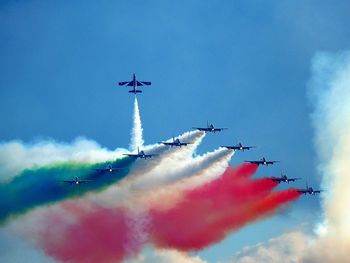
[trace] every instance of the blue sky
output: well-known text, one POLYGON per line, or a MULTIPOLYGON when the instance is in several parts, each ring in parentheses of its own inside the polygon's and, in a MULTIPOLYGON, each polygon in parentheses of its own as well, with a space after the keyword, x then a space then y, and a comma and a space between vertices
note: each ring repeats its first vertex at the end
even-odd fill
MULTIPOLYGON (((320 180, 317 174, 313 144, 313 132, 309 116, 312 110, 307 95, 307 84, 310 77, 310 61, 318 51, 336 51, 349 48, 350 40, 349 18, 350 2, 344 1, 132 1, 0 1, 0 117, 2 121, 0 136, 1 141, 20 139, 26 142, 47 138, 68 142, 79 136, 88 137, 111 149, 129 146, 133 97, 127 93, 125 88, 115 85, 119 81, 128 80, 134 72, 142 79, 152 81, 152 86, 145 88, 139 99, 146 143, 153 143, 179 134, 195 126, 205 125, 207 119, 218 126, 229 127, 228 131, 206 137, 200 148, 201 153, 216 148, 220 145, 241 142, 259 146, 254 151, 235 155, 231 162, 238 165, 243 159, 266 157, 283 161, 277 167, 259 169, 258 175, 274 175, 282 170, 293 176, 307 178, 309 182, 318 185, 320 180)), ((288 229, 288 224, 298 225, 306 220, 314 220, 320 207, 317 199, 301 198, 283 214, 248 227, 231 235, 223 242, 200 253, 205 258, 210 260, 227 258, 243 246, 264 240, 288 229)))

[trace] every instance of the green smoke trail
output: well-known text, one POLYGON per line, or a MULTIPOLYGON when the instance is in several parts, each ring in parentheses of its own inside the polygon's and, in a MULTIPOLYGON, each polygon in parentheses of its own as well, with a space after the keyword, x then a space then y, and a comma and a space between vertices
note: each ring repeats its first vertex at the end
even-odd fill
POLYGON ((92 164, 85 164, 73 162, 68 162, 41 167, 24 170, 21 174, 17 176, 11 181, 7 183, 0 184, 0 224, 4 223, 12 216, 17 216, 26 212, 33 208, 44 205, 47 205, 70 198, 79 197, 90 191, 101 191, 110 185, 119 181, 127 176, 129 170, 135 159, 130 157, 118 159, 113 162, 92 164), (93 180, 85 184, 73 185, 62 182, 65 180, 74 180, 75 176, 82 180, 93 180), (96 168, 104 168, 108 165, 112 165, 112 167, 118 167, 122 169, 111 172, 113 173, 95 171, 96 168))

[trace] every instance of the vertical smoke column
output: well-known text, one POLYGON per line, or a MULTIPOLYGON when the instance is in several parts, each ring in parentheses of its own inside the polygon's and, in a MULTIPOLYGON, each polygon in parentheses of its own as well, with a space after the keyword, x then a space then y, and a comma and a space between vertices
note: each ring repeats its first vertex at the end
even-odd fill
POLYGON ((141 120, 138 103, 137 98, 135 95, 134 106, 133 126, 132 131, 131 142, 129 147, 131 151, 136 151, 138 147, 142 147, 144 143, 143 136, 143 132, 141 120))
POLYGON ((319 169, 323 175, 322 182, 322 188, 325 190, 323 203, 325 216, 323 224, 319 226, 318 230, 319 238, 316 243, 315 250, 308 254, 306 262, 350 262, 350 214, 349 210, 350 194, 349 188, 350 182, 350 51, 333 54, 325 53, 320 53, 314 58, 312 70, 313 76, 309 85, 312 101, 315 106, 315 110, 312 116, 316 137, 315 141, 319 162, 319 169))

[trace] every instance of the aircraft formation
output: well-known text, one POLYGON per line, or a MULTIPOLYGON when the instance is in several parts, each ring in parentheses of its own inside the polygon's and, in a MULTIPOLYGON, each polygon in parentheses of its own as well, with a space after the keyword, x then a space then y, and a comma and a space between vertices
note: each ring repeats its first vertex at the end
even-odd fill
MULTIPOLYGON (((133 88, 127 92, 135 94, 143 92, 139 87, 152 85, 150 81, 141 81, 136 79, 136 74, 133 74, 132 79, 133 80, 118 82, 118 86, 125 86, 133 88)), ((228 128, 216 127, 212 124, 207 121, 206 127, 192 127, 192 129, 198 130, 207 133, 214 133, 229 129, 228 128)), ((137 153, 128 153, 123 155, 135 158, 146 159, 155 157, 158 154, 146 154, 143 149, 141 151, 138 146, 137 153)), ((275 160, 267 160, 264 156, 259 160, 245 160, 245 162, 257 165, 268 166, 280 162, 275 160)), ((172 142, 158 142, 166 146, 173 147, 179 147, 186 146, 193 143, 191 142, 181 142, 179 138, 173 137, 172 142)), ((238 151, 242 151, 249 150, 257 146, 244 146, 240 141, 237 145, 232 145, 220 146, 229 150, 238 151)), ((270 180, 280 183, 285 183, 294 182, 302 178, 288 178, 286 174, 281 173, 280 177, 270 177, 270 180)), ((298 192, 304 194, 316 195, 322 192, 322 190, 315 190, 306 183, 306 188, 302 189, 303 188, 297 189, 298 192)), ((122 170, 122 168, 113 167, 109 164, 107 167, 94 169, 93 170, 100 173, 111 173, 122 170)), ((77 176, 72 180, 66 180, 62 182, 67 183, 73 185, 78 185, 94 181, 92 180, 80 180, 77 176)))

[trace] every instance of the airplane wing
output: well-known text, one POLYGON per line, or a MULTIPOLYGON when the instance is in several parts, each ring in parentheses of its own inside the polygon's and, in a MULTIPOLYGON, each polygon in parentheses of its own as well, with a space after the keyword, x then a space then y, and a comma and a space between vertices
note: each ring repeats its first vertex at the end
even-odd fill
POLYGON ((65 180, 62 182, 72 184, 76 182, 73 180, 65 180))
POLYGON ((142 84, 147 85, 151 85, 151 82, 145 81, 141 81, 142 84))
POLYGON ((145 154, 144 157, 145 159, 150 158, 157 156, 159 155, 157 154, 145 154))
POLYGON ((143 86, 143 83, 139 81, 137 81, 137 86, 143 86))
POLYGON ((300 180, 302 178, 288 178, 287 180, 291 182, 293 182, 297 180, 300 180))
POLYGON ((273 177, 272 177, 271 180, 275 182, 280 182, 284 179, 273 177))
POLYGON ((273 164, 278 162, 280 161, 266 161, 266 164, 273 164))
POLYGON ((92 169, 99 172, 109 171, 109 169, 107 168, 95 168, 97 169, 92 169))
POLYGON ((196 129, 200 131, 206 131, 209 129, 205 128, 197 127, 192 127, 192 129, 196 129))
POLYGON ((133 80, 129 82, 128 82, 127 86, 134 86, 134 84, 135 84, 133 80))
POLYGON ((94 180, 79 180, 79 184, 86 183, 93 181, 94 180))
POLYGON ((122 154, 124 155, 132 157, 136 157, 140 155, 138 154, 122 154))
POLYGON ((214 131, 220 131, 228 129, 229 128, 214 128, 214 131))
POLYGON ((119 82, 118 85, 121 86, 125 85, 126 84, 130 82, 127 81, 123 81, 125 82, 119 82))
POLYGON ((323 191, 321 190, 314 190, 314 193, 321 193, 323 191))
POLYGON ((297 192, 305 194, 309 192, 308 191, 304 189, 298 189, 297 192))
POLYGON ((259 165, 259 164, 263 163, 260 161, 243 161, 246 162, 259 165))
POLYGON ((246 150, 250 150, 252 148, 256 148, 256 146, 243 146, 243 149, 246 150))
POLYGON ((159 142, 165 145, 170 145, 168 146, 174 145, 176 145, 172 142, 159 142))

